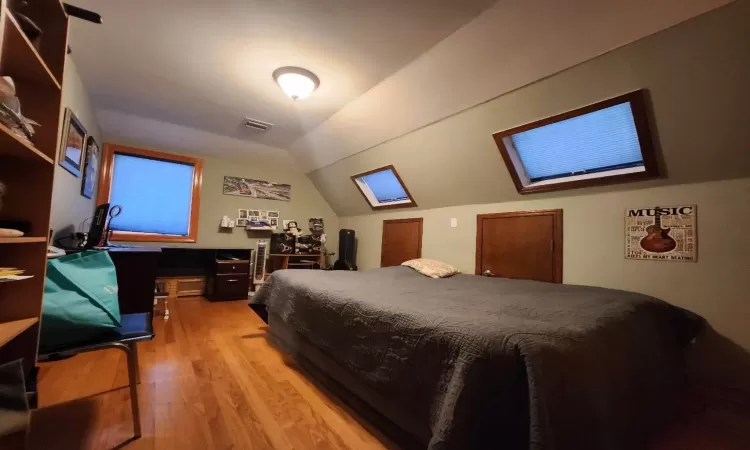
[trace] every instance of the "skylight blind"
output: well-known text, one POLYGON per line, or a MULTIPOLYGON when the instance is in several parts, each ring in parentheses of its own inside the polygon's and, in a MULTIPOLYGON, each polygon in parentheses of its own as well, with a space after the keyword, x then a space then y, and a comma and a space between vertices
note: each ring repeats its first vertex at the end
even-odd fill
POLYGON ((194 167, 191 165, 120 154, 115 154, 110 197, 111 205, 122 205, 122 214, 112 220, 111 226, 113 230, 187 236, 189 231, 189 223, 192 198, 192 184, 194 167))
POLYGON ((363 176, 361 179, 370 189, 377 200, 381 203, 386 203, 406 200, 409 198, 405 190, 392 170, 389 169, 363 176))
POLYGON ((590 173, 623 168, 642 166, 643 160, 630 103, 623 103, 608 108, 512 135, 512 141, 531 182, 547 179, 565 177, 574 174, 590 173))

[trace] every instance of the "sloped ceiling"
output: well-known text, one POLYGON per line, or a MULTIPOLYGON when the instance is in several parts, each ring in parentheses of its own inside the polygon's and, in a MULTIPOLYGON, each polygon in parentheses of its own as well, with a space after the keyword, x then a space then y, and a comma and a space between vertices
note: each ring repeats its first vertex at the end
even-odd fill
POLYGON ((135 146, 142 146, 146 144, 154 148, 210 157, 219 155, 231 158, 252 158, 252 161, 260 164, 295 165, 294 161, 287 151, 260 143, 250 142, 219 134, 138 116, 110 110, 98 110, 98 118, 100 127, 104 130, 104 142, 117 143, 128 143, 135 146))
POLYGON ((543 78, 728 3, 733 0, 630 0, 626 1, 578 0, 505 0, 499 2, 474 20, 335 114, 292 146, 292 152, 307 171, 319 168, 543 78))
MULTIPOLYGON (((227 0, 219 2, 192 0, 69 0, 104 15, 103 26, 72 20, 70 41, 74 59, 91 96, 94 107, 107 119, 119 113, 118 128, 104 128, 105 134, 141 134, 139 117, 170 128, 180 127, 248 143, 244 151, 251 156, 262 146, 292 153, 305 170, 316 169, 446 117, 725 4, 732 0, 498 0, 379 0, 227 0), (271 79, 272 70, 283 65, 300 65, 318 73, 322 86, 308 100, 292 103, 271 79), (240 126, 245 115, 275 124, 268 133, 257 133, 240 126)), ((233 156, 234 149, 225 153, 225 145, 217 145, 212 154, 233 156)))
MULTIPOLYGON (((345 0, 68 0, 73 4, 94 10, 103 15, 103 25, 96 25, 75 19, 71 21, 70 44, 73 58, 88 89, 95 108, 124 114, 123 119, 138 116, 268 146, 285 148, 338 110, 475 17, 496 0, 345 0), (271 76, 275 69, 288 65, 304 67, 316 73, 321 81, 319 89, 303 102, 294 102, 284 95, 271 76), (275 124, 269 132, 259 134, 240 125, 246 116, 275 124)), ((248 154, 256 148, 248 145, 248 154)))
POLYGON ((492 133, 637 89, 646 88, 650 95, 654 134, 664 176, 659 180, 545 194, 529 194, 528 198, 568 196, 605 190, 641 188, 652 185, 677 184, 745 177, 750 177, 750 126, 750 91, 747 87, 750 73, 750 0, 741 0, 624 47, 445 119, 309 173, 315 185, 340 217, 373 213, 350 179, 352 175, 389 164, 395 166, 421 209, 468 204, 493 203, 520 199, 492 138, 492 133))

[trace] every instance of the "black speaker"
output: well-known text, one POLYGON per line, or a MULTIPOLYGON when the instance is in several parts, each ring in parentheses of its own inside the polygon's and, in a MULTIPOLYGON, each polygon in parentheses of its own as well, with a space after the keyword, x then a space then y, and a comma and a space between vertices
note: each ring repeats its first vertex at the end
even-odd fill
POLYGON ((339 233, 339 260, 345 262, 348 266, 354 268, 356 271, 355 250, 355 231, 348 229, 341 229, 339 233))
POLYGON ((295 253, 300 254, 306 254, 310 253, 311 241, 309 234, 308 236, 297 236, 295 246, 295 253))
POLYGON ((293 235, 286 233, 275 233, 271 235, 270 252, 274 254, 289 254, 294 253, 295 245, 295 238, 293 235))

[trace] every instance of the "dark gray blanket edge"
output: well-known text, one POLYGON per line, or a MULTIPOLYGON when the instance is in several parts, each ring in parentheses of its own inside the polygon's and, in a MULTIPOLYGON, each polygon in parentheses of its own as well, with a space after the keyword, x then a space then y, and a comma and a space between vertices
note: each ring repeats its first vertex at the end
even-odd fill
POLYGON ((419 419, 430 435, 430 448, 484 448, 488 445, 501 445, 507 448, 635 448, 668 416, 675 393, 682 382, 682 355, 680 344, 692 323, 681 310, 646 296, 605 289, 461 276, 446 280, 431 280, 402 267, 350 274, 277 272, 256 296, 275 315, 349 370, 362 384, 382 394, 385 401, 419 419))

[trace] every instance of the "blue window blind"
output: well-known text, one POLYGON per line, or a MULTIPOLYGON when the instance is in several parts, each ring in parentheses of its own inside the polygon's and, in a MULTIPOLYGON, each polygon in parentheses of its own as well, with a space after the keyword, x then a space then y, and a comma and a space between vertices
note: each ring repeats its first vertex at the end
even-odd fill
POLYGON ((643 166, 643 159, 630 103, 623 103, 583 115, 512 135, 512 141, 531 182, 589 173, 643 166))
POLYGON ((122 206, 122 213, 111 221, 112 230, 186 236, 189 232, 189 224, 192 196, 192 184, 194 167, 191 165, 122 154, 115 154, 110 196, 110 204, 122 206))
POLYGON ((363 176, 361 179, 370 189, 379 203, 387 203, 399 201, 408 200, 409 198, 404 188, 394 173, 390 168, 389 169, 363 176))

